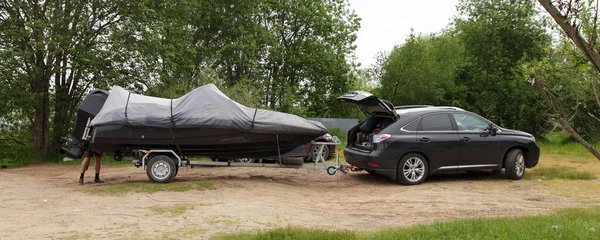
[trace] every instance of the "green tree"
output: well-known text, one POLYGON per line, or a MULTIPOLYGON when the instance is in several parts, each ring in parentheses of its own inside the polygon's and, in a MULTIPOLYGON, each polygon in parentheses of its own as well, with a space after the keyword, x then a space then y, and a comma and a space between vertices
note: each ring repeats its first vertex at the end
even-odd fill
POLYGON ((190 89, 208 82, 200 80, 206 69, 214 69, 219 87, 225 89, 239 84, 259 86, 247 89, 246 95, 262 96, 259 106, 307 116, 343 115, 344 111, 336 107, 333 99, 347 90, 355 76, 352 72, 355 66, 346 60, 351 56, 359 19, 352 13, 348 12, 346 2, 341 0, 319 1, 313 0, 295 1, 265 0, 241 1, 151 1, 143 3, 133 21, 126 25, 126 29, 120 37, 130 51, 135 52, 134 57, 139 56, 139 66, 147 76, 145 84, 153 96, 180 96, 190 89), (127 36, 129 32, 139 32, 142 37, 127 36))
POLYGON ((77 104, 90 88, 106 89, 113 85, 119 85, 143 93, 166 97, 178 97, 195 87, 213 82, 242 103, 310 116, 341 116, 345 114, 333 99, 347 90, 356 76, 353 71, 356 66, 350 61, 359 20, 343 0, 318 1, 314 0, 291 1, 275 0, 231 0, 201 1, 191 0, 99 1, 95 0, 71 1, 58 0, 26 1, 0 0, 0 82, 6 86, 1 89, 0 144, 15 144, 33 148, 35 160, 45 160, 50 147, 55 150, 61 138, 69 133, 77 104), (24 140, 22 133, 31 136, 24 140))
POLYGON ((411 34, 403 45, 395 47, 384 62, 380 70, 381 78, 381 87, 378 92, 381 97, 392 102, 397 105, 429 104, 434 105, 452 105, 455 98, 452 93, 455 92, 454 78, 458 67, 464 60, 463 47, 458 38, 449 32, 444 33, 427 35, 419 35, 411 34))
POLYGON ((550 39, 544 28, 533 1, 529 0, 462 0, 457 7, 461 15, 455 21, 457 34, 465 48, 466 61, 458 71, 456 82, 461 88, 460 95, 464 96, 464 107, 479 113, 504 126, 540 134, 545 121, 542 112, 544 112, 539 95, 531 91, 520 66, 522 63, 542 58, 545 54, 544 50, 550 43, 550 39))
POLYGON ((585 135, 596 136, 600 135, 596 126, 600 120, 598 116, 600 105, 600 94, 598 86, 600 82, 598 76, 600 69, 600 42, 597 37, 599 28, 598 24, 599 2, 594 0, 574 1, 561 1, 537 0, 552 18, 563 35, 570 40, 570 44, 577 48, 581 54, 559 55, 558 63, 549 61, 540 63, 531 70, 531 80, 533 84, 540 92, 544 98, 546 104, 558 124, 575 138, 600 161, 600 153, 595 146, 584 139, 585 135), (572 72, 568 65, 572 65, 577 62, 577 70, 573 76, 579 77, 571 80, 568 84, 577 85, 576 88, 589 89, 583 94, 584 98, 592 99, 592 102, 574 98, 577 101, 565 102, 564 99, 573 99, 569 92, 555 93, 554 88, 556 87, 554 79, 566 72, 572 72), (579 109, 580 104, 584 104, 583 112, 586 112, 588 116, 575 115, 568 117, 571 109, 579 109), (573 121, 573 116, 582 119, 588 118, 588 127, 577 127, 578 121, 573 121), (549 81, 549 85, 541 81, 549 81))
MULTIPOLYGON (((7 105, 12 107, 12 116, 23 116, 30 121, 32 132, 33 152, 36 160, 45 160, 50 145, 56 147, 60 138, 68 131, 64 124, 73 118, 74 108, 88 88, 98 82, 113 78, 114 68, 119 56, 111 51, 111 44, 106 42, 112 28, 123 19, 118 12, 127 10, 130 6, 128 1, 30 1, 26 2, 20 1, 2 0, 0 4, 0 73, 5 80, 9 98, 12 98, 7 105)), ((23 125, 23 120, 4 118, 11 125, 23 125)))

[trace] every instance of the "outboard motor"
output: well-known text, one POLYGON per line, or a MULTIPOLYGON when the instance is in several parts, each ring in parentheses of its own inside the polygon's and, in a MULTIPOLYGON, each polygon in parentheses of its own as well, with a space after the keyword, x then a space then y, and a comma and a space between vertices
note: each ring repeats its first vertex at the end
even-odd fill
POLYGON ((109 93, 103 90, 92 90, 79 105, 77 111, 77 117, 74 130, 70 136, 62 138, 60 153, 67 155, 67 157, 74 159, 78 159, 82 157, 89 144, 88 136, 91 130, 89 127, 91 121, 98 113, 102 108, 107 98, 109 93))

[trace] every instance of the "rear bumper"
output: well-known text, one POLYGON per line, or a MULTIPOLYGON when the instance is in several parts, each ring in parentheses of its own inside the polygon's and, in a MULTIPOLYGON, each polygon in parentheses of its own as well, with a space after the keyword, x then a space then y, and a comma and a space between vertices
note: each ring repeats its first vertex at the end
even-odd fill
POLYGON ((372 171, 376 173, 390 178, 394 180, 396 179, 396 175, 397 159, 392 156, 386 156, 380 152, 376 151, 368 152, 346 147, 344 150, 344 155, 347 162, 352 165, 361 169, 372 171))

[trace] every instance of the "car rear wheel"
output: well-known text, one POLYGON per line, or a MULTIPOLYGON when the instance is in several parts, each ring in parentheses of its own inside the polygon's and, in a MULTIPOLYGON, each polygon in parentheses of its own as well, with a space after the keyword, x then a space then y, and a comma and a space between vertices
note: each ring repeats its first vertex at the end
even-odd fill
POLYGON ((511 149, 507 154, 505 158, 505 171, 506 175, 509 179, 518 180, 522 179, 525 173, 525 160, 526 160, 522 150, 518 149, 511 149))
POLYGON ((319 151, 319 147, 322 146, 323 146, 323 150, 321 154, 326 161, 329 157, 330 153, 329 147, 326 145, 318 145, 314 144, 310 149, 309 156, 307 157, 309 161, 316 161, 319 151))
POLYGON ((399 162, 397 169, 397 181, 404 185, 414 185, 422 183, 427 178, 428 174, 428 165, 426 160, 421 154, 412 153, 404 156, 399 162))

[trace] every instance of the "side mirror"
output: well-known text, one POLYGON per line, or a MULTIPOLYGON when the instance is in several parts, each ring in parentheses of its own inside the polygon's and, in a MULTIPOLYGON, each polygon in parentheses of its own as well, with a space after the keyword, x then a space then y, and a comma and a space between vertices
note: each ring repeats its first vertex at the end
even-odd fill
POLYGON ((497 134, 498 129, 492 124, 490 124, 488 128, 489 131, 491 136, 496 136, 497 134))

